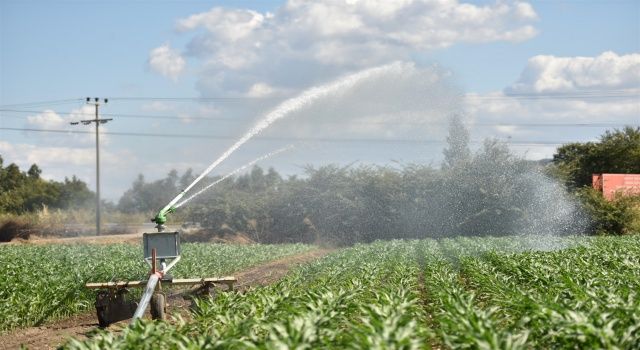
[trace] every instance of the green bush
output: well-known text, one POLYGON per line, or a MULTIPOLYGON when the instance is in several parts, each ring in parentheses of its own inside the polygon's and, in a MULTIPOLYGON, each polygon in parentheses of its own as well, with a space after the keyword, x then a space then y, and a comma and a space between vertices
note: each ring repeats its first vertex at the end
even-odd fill
POLYGON ((599 142, 571 143, 559 147, 554 155, 554 162, 556 174, 565 181, 568 186, 578 189, 584 186, 591 186, 592 174, 599 173, 622 173, 629 174, 640 173, 640 127, 628 126, 620 130, 606 131, 600 138, 599 142))
POLYGON ((603 197, 602 193, 590 187, 583 187, 576 192, 578 196, 582 201, 585 209, 591 217, 592 221, 591 229, 592 233, 601 234, 627 234, 640 232, 640 195, 632 196, 619 195, 612 200, 608 200, 603 197))
POLYGON ((505 145, 494 141, 487 141, 480 150, 442 169, 416 164, 396 168, 373 166, 343 167, 332 165, 306 169, 306 176, 301 179, 295 178, 283 179, 270 170, 271 178, 257 166, 250 174, 225 180, 180 209, 185 220, 198 223, 204 228, 217 233, 227 230, 246 233, 254 241, 271 243, 292 242, 316 243, 324 242, 336 245, 349 245, 359 242, 371 242, 377 239, 418 238, 458 235, 479 236, 535 233, 542 234, 582 233, 583 226, 576 201, 570 198, 563 187, 542 174, 534 164, 512 154, 505 145))
POLYGON ((51 208, 70 209, 81 208, 94 198, 94 194, 87 188, 87 184, 74 176, 70 179, 66 178, 62 182, 46 180, 40 177, 42 171, 35 163, 26 171, 21 171, 17 164, 12 163, 5 167, 3 159, 0 155, 0 214, 23 214, 37 211, 45 206, 51 208))

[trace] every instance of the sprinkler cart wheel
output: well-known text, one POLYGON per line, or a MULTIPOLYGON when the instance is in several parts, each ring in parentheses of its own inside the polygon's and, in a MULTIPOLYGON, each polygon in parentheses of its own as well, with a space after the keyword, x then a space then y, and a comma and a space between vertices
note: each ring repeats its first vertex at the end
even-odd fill
POLYGON ((107 328, 110 324, 109 319, 107 313, 107 308, 109 301, 110 295, 108 291, 102 291, 97 292, 96 299, 95 305, 98 321, 100 328, 107 328))
POLYGON ((216 277, 205 277, 182 279, 174 279, 167 273, 181 258, 179 232, 163 232, 159 226, 160 233, 143 233, 144 261, 152 268, 146 280, 132 280, 85 283, 86 288, 98 290, 95 304, 99 325, 104 328, 116 322, 131 318, 131 324, 143 316, 150 305, 151 316, 155 320, 165 320, 167 313, 167 298, 162 289, 163 285, 174 286, 192 286, 199 285, 200 292, 209 296, 216 285, 223 284, 227 286, 227 290, 233 290, 233 284, 238 281, 234 276, 216 277), (139 302, 131 299, 127 294, 129 288, 145 288, 139 302))
POLYGON ((107 310, 106 306, 96 306, 96 309, 99 326, 100 328, 104 328, 109 327, 110 323, 107 316, 107 310))
POLYGON ((151 298, 150 307, 151 315, 153 320, 166 320, 166 304, 165 295, 160 293, 154 293, 151 298))
POLYGON ((128 291, 124 288, 122 288, 115 290, 101 290, 97 293, 95 306, 99 325, 101 328, 105 328, 113 323, 130 318, 133 314, 137 307, 137 303, 129 299, 127 296, 128 291))

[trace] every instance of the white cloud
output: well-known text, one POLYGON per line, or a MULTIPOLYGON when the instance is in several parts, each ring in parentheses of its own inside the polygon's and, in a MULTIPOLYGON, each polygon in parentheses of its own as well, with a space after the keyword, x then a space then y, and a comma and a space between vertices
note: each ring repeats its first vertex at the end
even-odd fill
MULTIPOLYGON (((289 0, 274 13, 261 13, 247 9, 231 9, 219 7, 178 20, 175 28, 181 33, 194 32, 194 36, 188 44, 186 54, 199 58, 203 64, 200 81, 197 86, 203 95, 227 94, 247 94, 260 83, 281 90, 297 90, 349 71, 375 66, 397 60, 408 60, 414 52, 448 47, 458 43, 480 43, 500 41, 517 42, 532 38, 537 32, 532 23, 538 18, 530 3, 520 1, 512 2, 497 1, 493 4, 479 5, 451 0, 430 1, 426 0, 325 0, 319 1, 289 0)), ((163 51, 170 51, 165 44, 163 51)))
POLYGON ((547 55, 540 55, 530 58, 520 78, 506 91, 510 93, 560 93, 584 90, 619 89, 640 88, 640 54, 636 53, 624 55, 619 55, 614 52, 608 51, 594 57, 559 57, 547 55))
POLYGON ((497 119, 514 118, 521 120, 530 120, 556 122, 570 121, 575 122, 604 122, 613 120, 635 124, 639 123, 638 116, 640 112, 640 54, 618 55, 613 52, 605 52, 595 57, 571 57, 537 56, 531 58, 517 81, 502 92, 494 92, 482 95, 476 94, 468 94, 468 107, 471 113, 490 116, 497 119))
POLYGON ((465 104, 467 112, 473 117, 477 137, 496 137, 518 141, 527 140, 540 144, 515 146, 530 158, 550 157, 555 150, 555 145, 543 145, 547 143, 571 140, 584 142, 596 139, 604 130, 625 125, 640 125, 640 54, 618 55, 612 52, 605 52, 595 57, 570 57, 536 56, 530 59, 518 81, 503 91, 496 91, 484 94, 471 93, 466 95, 465 104), (548 124, 545 126, 535 126, 540 124, 548 124))
POLYGON ((184 58, 176 50, 172 49, 168 43, 151 50, 149 58, 149 64, 152 69, 164 76, 176 81, 185 68, 186 63, 184 58))
POLYGON ((197 107, 199 108, 194 112, 200 117, 205 118, 209 118, 217 116, 220 116, 222 112, 216 105, 201 105, 197 107))
POLYGON ((87 149, 82 149, 59 147, 40 147, 30 144, 12 144, 8 142, 4 142, 0 141, 0 152, 7 155, 7 159, 20 159, 23 163, 28 164, 36 163, 42 167, 49 165, 59 165, 63 163, 67 165, 89 165, 95 162, 95 150, 87 149))
MULTIPOLYGON (((186 125, 194 122, 197 120, 202 120, 208 118, 219 117, 221 111, 214 105, 201 104, 191 105, 182 103, 154 101, 154 102, 142 105, 141 109, 144 111, 154 113, 159 113, 164 114, 160 117, 176 118, 186 125)), ((154 126, 160 127, 163 123, 159 123, 154 122, 154 126)))
POLYGON ((485 94, 468 94, 466 107, 472 115, 481 115, 494 121, 508 122, 513 121, 552 122, 560 123, 565 122, 601 122, 618 121, 631 124, 639 124, 640 104, 638 97, 640 90, 635 90, 635 96, 631 94, 624 97, 611 99, 607 98, 600 99, 589 96, 582 97, 578 95, 567 98, 542 98, 538 99, 518 98, 518 96, 510 96, 500 92, 493 92, 485 94))
POLYGON ((510 149, 517 154, 527 159, 531 160, 550 159, 557 149, 557 145, 537 145, 533 148, 531 145, 521 144, 511 144, 510 149))
POLYGON ((165 102, 157 101, 155 101, 150 103, 144 104, 141 107, 142 110, 146 112, 165 112, 173 110, 173 106, 172 106, 165 102))
MULTIPOLYGON (((42 177, 48 180, 62 181, 65 177, 69 178, 74 175, 87 183, 90 189, 95 190, 95 147, 63 147, 42 146, 34 144, 0 141, 0 153, 4 159, 5 163, 15 163, 23 170, 28 169, 32 164, 36 164, 43 170, 42 177)), ((139 170, 140 162, 129 150, 122 150, 114 153, 108 149, 102 149, 101 154, 102 191, 103 197, 112 200, 116 200, 130 183, 123 183, 124 178, 135 178, 135 173, 139 170)))
MULTIPOLYGON (((52 110, 48 109, 38 114, 27 116, 27 128, 31 129, 46 130, 69 130, 69 134, 53 133, 38 133, 39 139, 46 139, 52 141, 58 141, 63 144, 68 145, 77 145, 81 146, 95 144, 95 127, 90 127, 96 124, 86 125, 80 124, 71 127, 70 122, 78 122, 82 120, 90 120, 95 118, 95 107, 91 105, 86 105, 79 108, 72 110, 69 114, 61 115, 52 110), (73 133, 75 131, 87 132, 82 134, 73 133)), ((106 126, 101 125, 100 129, 100 139, 101 143, 110 144, 110 139, 106 133, 108 130, 106 126)))
POLYGON ((275 89, 269 85, 265 83, 254 83, 250 88, 247 94, 247 96, 252 97, 265 97, 271 95, 275 92, 275 89))
MULTIPOLYGON (((36 164, 46 172, 43 175, 59 180, 65 176, 69 177, 73 174, 84 173, 88 170, 88 173, 92 173, 95 165, 95 148, 89 148, 56 147, 38 146, 33 144, 19 143, 12 143, 0 141, 0 152, 5 159, 16 161, 21 168, 27 168, 32 164, 36 164), (65 171, 61 177, 50 175, 58 173, 61 169, 65 171), (72 172, 70 169, 79 169, 79 171, 72 172)), ((121 165, 121 158, 108 151, 104 150, 101 153, 101 162, 105 165, 121 165)))
POLYGON ((181 122, 185 124, 189 124, 193 122, 193 116, 189 113, 182 112, 178 112, 177 115, 181 122))
POLYGON ((43 112, 32 116, 27 116, 27 121, 29 125, 45 129, 56 129, 64 126, 65 127, 69 125, 70 118, 64 118, 52 110, 44 110, 43 112))
POLYGON ((214 8, 207 12, 196 14, 184 19, 178 20, 177 29, 180 31, 188 31, 200 27, 206 28, 210 33, 215 34, 216 39, 231 43, 236 42, 251 35, 253 31, 261 27, 265 20, 265 16, 255 11, 249 10, 214 8))

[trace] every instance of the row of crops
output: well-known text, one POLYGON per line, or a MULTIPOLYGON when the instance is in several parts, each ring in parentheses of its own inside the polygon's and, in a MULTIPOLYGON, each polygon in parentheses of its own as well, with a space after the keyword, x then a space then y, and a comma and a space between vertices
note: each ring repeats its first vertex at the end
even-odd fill
POLYGON ((538 252, 507 254, 490 251, 475 257, 463 254, 475 248, 470 240, 446 241, 435 244, 424 243, 421 248, 425 257, 423 272, 430 291, 430 310, 436 319, 441 341, 449 346, 499 349, 540 348, 639 349, 640 343, 640 237, 599 238, 572 248, 550 252, 538 252), (447 257, 443 252, 462 252, 447 257))
MULTIPOLYGON (((19 327, 39 325, 51 320, 92 309, 95 299, 95 293, 83 287, 86 282, 120 280, 145 279, 149 268, 142 260, 142 248, 138 245, 123 244, 105 245, 77 245, 24 246, 12 245, 0 245, 0 332, 19 327)), ((309 250, 311 246, 299 244, 289 245, 254 245, 248 246, 213 244, 182 244, 183 260, 171 271, 176 278, 216 276, 226 274, 276 258, 309 250)))
POLYGON ((102 331, 88 341, 70 341, 65 347, 69 349, 220 349, 235 348, 278 349, 351 348, 355 349, 384 348, 395 349, 452 348, 499 349, 537 348, 585 348, 638 349, 640 341, 640 237, 630 237, 552 240, 548 236, 527 240, 520 238, 463 238, 432 240, 379 242, 338 251, 322 259, 299 268, 274 285, 253 289, 246 293, 221 293, 213 298, 200 300, 191 321, 156 322, 141 321, 117 334, 102 331), (549 251, 529 251, 533 249, 555 248, 549 251))

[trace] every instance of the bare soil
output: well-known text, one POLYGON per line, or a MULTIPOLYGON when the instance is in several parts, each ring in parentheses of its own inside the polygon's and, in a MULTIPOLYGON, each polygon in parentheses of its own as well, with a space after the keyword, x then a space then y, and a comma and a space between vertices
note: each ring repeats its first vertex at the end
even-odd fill
POLYGON ((301 254, 289 256, 263 264, 235 274, 239 281, 234 288, 237 290, 243 291, 251 287, 268 285, 275 282, 284 276, 292 268, 302 264, 321 257, 333 251, 333 249, 319 249, 306 252, 301 254))
POLYGON ((142 241, 142 232, 138 233, 113 235, 91 236, 67 237, 63 238, 57 237, 42 237, 33 235, 27 240, 15 239, 7 244, 28 244, 39 245, 62 244, 103 244, 126 243, 137 244, 142 241))
MULTIPOLYGON (((95 236, 59 237, 31 235, 26 239, 18 237, 6 242, 0 239, 0 244, 28 244, 38 245, 61 244, 105 244, 124 243, 137 244, 141 242, 144 230, 140 230, 136 233, 95 236)), ((228 233, 225 232, 216 234, 203 230, 193 231, 181 230, 181 240, 184 242, 198 242, 219 243, 244 245, 257 243, 249 238, 246 234, 238 232, 228 233)))
MULTIPOLYGON (((54 349, 63 344, 70 338, 85 339, 99 327, 95 313, 89 312, 53 322, 42 326, 19 329, 6 334, 0 334, 0 349, 17 349, 24 345, 31 349, 54 349)), ((268 262, 264 264, 233 274, 239 279, 234 289, 244 291, 252 287, 267 285, 276 281, 281 278, 294 267, 321 257, 332 251, 331 249, 318 249, 268 262)), ((184 314, 188 308, 188 303, 183 300, 179 294, 173 294, 168 301, 169 313, 176 313, 184 314)), ((122 321, 109 326, 108 330, 117 332, 127 325, 127 321, 122 321)))

